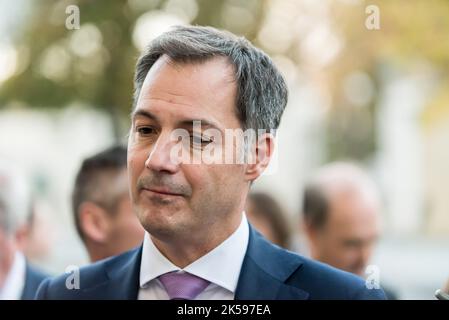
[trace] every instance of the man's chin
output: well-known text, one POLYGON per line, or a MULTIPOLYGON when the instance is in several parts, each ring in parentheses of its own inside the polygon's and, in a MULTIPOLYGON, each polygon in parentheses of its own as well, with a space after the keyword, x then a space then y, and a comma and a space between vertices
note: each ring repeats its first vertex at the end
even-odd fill
POLYGON ((178 215, 183 214, 179 212, 173 212, 170 210, 162 210, 159 208, 155 208, 154 210, 148 209, 141 215, 139 215, 139 219, 141 223, 145 230, 153 236, 157 238, 163 238, 176 235, 179 231, 181 223, 180 223, 178 215))
POLYGON ((165 242, 171 242, 179 238, 183 237, 183 233, 181 229, 174 224, 160 224, 156 225, 151 223, 146 226, 145 225, 145 230, 154 238, 155 238, 160 241, 165 242))

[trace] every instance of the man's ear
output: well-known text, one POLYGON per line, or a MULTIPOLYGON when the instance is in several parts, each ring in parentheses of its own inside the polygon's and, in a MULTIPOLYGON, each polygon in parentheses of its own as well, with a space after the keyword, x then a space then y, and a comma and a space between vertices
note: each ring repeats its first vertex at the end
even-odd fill
POLYGON ((108 235, 110 227, 110 220, 107 212, 103 208, 96 204, 92 202, 83 202, 79 207, 79 216, 80 226, 86 240, 89 240, 98 243, 105 243, 108 239, 108 235))
POLYGON ((271 133, 263 133, 257 140, 255 145, 249 153, 250 155, 247 166, 246 165, 245 176, 246 180, 251 182, 257 179, 269 165, 270 161, 273 156, 275 145, 275 136, 271 133))

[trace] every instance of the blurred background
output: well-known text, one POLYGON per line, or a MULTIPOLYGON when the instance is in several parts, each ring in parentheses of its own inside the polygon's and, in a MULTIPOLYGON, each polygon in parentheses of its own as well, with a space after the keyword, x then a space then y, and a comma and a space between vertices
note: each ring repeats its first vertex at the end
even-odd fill
POLYGON ((0 0, 0 153, 12 159, 23 168, 31 181, 38 207, 35 254, 32 260, 50 273, 62 273, 68 265, 87 264, 87 255, 76 233, 71 214, 70 199, 75 176, 82 159, 115 143, 125 143, 131 105, 134 65, 139 53, 149 41, 173 25, 186 24, 215 26, 244 36, 270 54, 286 78, 290 89, 290 99, 279 130, 278 164, 274 170, 257 181, 254 190, 270 192, 287 211, 290 223, 297 232, 292 249, 306 255, 299 219, 304 183, 319 166, 335 160, 356 160, 367 168, 382 191, 384 232, 372 263, 379 266, 382 278, 395 288, 402 299, 433 299, 433 293, 449 276, 449 98, 449 2, 445 0, 387 0, 383 1, 341 0, 194 0, 62 1, 0 0), (80 28, 71 30, 66 27, 69 5, 79 6, 80 28), (367 28, 368 5, 375 5, 379 10, 379 28, 367 28))

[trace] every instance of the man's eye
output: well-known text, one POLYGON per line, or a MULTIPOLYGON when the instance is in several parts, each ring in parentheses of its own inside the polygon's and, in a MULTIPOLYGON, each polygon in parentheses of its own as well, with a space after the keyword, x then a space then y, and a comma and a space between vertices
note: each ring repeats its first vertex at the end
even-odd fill
POLYGON ((191 138, 192 146, 205 146, 214 141, 213 140, 213 139, 209 137, 202 135, 191 135, 191 138))
POLYGON ((155 130, 151 127, 139 127, 135 130, 137 131, 139 135, 144 136, 146 136, 151 135, 155 133, 155 130))

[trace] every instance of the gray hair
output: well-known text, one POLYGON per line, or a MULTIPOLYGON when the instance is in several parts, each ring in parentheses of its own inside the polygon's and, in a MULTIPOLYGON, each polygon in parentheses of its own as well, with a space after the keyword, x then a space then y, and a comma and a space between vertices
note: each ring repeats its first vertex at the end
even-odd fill
POLYGON ((191 26, 178 26, 154 39, 149 45, 137 61, 134 83, 135 88, 134 95, 134 108, 136 106, 145 77, 152 66, 161 56, 165 55, 174 62, 188 63, 201 62, 217 57, 227 57, 229 61, 234 67, 237 86, 236 109, 237 116, 240 121, 243 130, 249 129, 260 130, 274 130, 278 128, 284 110, 288 99, 288 90, 284 79, 267 54, 255 47, 243 37, 238 37, 228 32, 209 27, 191 26))
POLYGON ((4 159, 0 159, 0 228, 8 234, 12 234, 20 227, 26 223, 31 211, 31 201, 28 183, 26 179, 19 169, 4 159))

